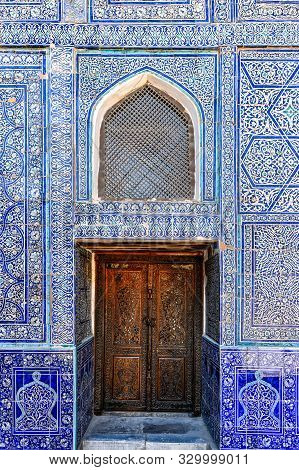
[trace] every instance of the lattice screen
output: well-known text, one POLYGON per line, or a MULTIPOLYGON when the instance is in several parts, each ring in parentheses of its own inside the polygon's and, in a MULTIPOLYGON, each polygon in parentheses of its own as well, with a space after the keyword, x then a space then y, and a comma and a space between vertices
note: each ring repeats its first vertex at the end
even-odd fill
POLYGON ((99 182, 99 196, 116 199, 122 198, 143 199, 191 199, 194 195, 194 166, 193 143, 193 130, 190 118, 180 105, 160 91, 148 84, 129 95, 109 110, 105 116, 101 130, 100 167, 99 182))

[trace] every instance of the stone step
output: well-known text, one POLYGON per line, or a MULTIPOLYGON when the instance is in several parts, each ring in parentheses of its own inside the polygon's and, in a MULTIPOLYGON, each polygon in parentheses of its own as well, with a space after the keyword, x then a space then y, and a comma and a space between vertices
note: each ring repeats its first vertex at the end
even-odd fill
POLYGON ((164 434, 146 435, 114 434, 106 435, 97 434, 99 435, 90 436, 86 439, 83 440, 82 447, 83 450, 209 450, 211 448, 208 442, 199 438, 190 436, 190 438, 185 437, 183 438, 179 435, 164 434))
POLYGON ((212 441, 202 418, 197 418, 191 417, 187 414, 178 416, 161 414, 160 415, 138 414, 105 413, 104 415, 94 417, 83 439, 81 449, 86 450, 178 450, 206 450, 214 448, 212 441))

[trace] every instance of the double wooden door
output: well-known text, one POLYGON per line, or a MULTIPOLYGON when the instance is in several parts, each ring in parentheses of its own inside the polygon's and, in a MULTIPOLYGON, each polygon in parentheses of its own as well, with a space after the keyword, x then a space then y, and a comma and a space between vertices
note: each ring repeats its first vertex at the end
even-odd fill
POLYGON ((168 261, 156 259, 130 261, 108 260, 104 261, 104 311, 105 315, 104 328, 103 406, 107 410, 188 411, 198 411, 198 395, 199 359, 200 304, 197 294, 197 270, 195 261, 182 258, 168 261))

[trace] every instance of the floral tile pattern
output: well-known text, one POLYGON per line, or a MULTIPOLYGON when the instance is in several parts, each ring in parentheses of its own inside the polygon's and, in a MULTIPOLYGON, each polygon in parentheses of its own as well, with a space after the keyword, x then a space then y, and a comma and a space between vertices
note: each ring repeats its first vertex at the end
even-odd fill
POLYGON ((45 63, 46 57, 44 52, 14 51, 0 51, 0 121, 1 125, 0 138, 0 233, 1 254, 0 259, 1 286, 0 303, 0 340, 32 342, 43 341, 45 333, 44 287, 45 283, 45 224, 43 196, 46 190, 44 178, 45 168, 44 152, 43 111, 45 99, 45 82, 42 78, 45 71, 45 63))
POLYGON ((229 448, 233 449, 246 448, 297 449, 298 445, 297 425, 298 403, 298 353, 294 351, 283 350, 251 349, 235 350, 222 350, 221 356, 222 384, 222 448, 229 448))
POLYGON ((242 340, 261 341, 290 341, 297 342, 299 333, 299 306, 298 302, 299 286, 298 260, 299 246, 299 221, 297 216, 295 223, 252 222, 243 224, 243 245, 242 250, 244 281, 244 296, 242 296, 242 316, 241 320, 242 330, 242 340))
POLYGON ((205 334, 211 338, 215 341, 219 343, 220 335, 220 292, 219 253, 208 259, 205 264, 206 285, 205 292, 206 315, 206 319, 205 334))
POLYGON ((76 247, 75 252, 75 267, 76 271, 75 284, 75 316, 76 344, 80 345, 83 341, 92 336, 91 298, 92 280, 92 262, 91 258, 92 256, 90 252, 79 247, 76 247))
MULTIPOLYGON (((242 44, 253 47, 265 46, 286 47, 299 44, 299 23, 273 23, 269 22, 245 23, 241 25, 237 23, 227 23, 219 25, 211 24, 173 24, 166 22, 162 24, 113 24, 104 22, 100 24, 74 24, 48 23, 40 26, 33 23, 5 23, 0 23, 1 43, 5 46, 49 46, 53 44, 57 47, 99 48, 108 49, 112 47, 120 48, 125 47, 137 49, 180 49, 189 48, 212 49, 218 47, 233 47, 242 44)), ((227 3, 223 3, 223 0, 219 0, 219 4, 225 12, 227 3)))
POLYGON ((208 2, 205 0, 167 0, 149 1, 135 0, 131 1, 127 0, 91 0, 89 7, 91 22, 108 21, 114 22, 135 21, 170 21, 181 22, 195 20, 203 22, 208 20, 208 2))
POLYGON ((93 415, 94 375, 94 343, 92 339, 79 346, 77 353, 77 374, 78 372, 77 382, 77 446, 79 446, 82 438, 88 426, 93 415))
POLYGON ((73 138, 72 131, 74 110, 73 105, 73 52, 71 48, 52 48, 51 52, 50 71, 51 76, 50 89, 50 123, 52 144, 50 148, 50 160, 51 182, 50 188, 51 206, 50 214, 51 234, 51 273, 52 309, 51 342, 55 344, 73 344, 75 337, 74 302, 74 246, 73 223, 73 138))
POLYGON ((200 196, 202 200, 213 201, 215 192, 215 159, 216 155, 215 136, 217 132, 217 118, 218 114, 217 97, 217 88, 218 62, 216 53, 174 53, 170 55, 166 53, 107 53, 86 51, 77 55, 77 106, 78 110, 76 136, 78 149, 77 158, 77 193, 78 200, 89 200, 91 196, 91 183, 90 178, 92 169, 91 164, 92 157, 91 126, 91 117, 95 104, 115 85, 140 72, 149 71, 156 74, 180 87, 184 93, 191 96, 201 115, 202 154, 201 173, 199 180, 200 190, 200 196))
POLYGON ((0 3, 0 15, 1 21, 23 22, 47 22, 60 21, 61 17, 61 0, 36 0, 30 3, 25 0, 10 0, 9 2, 1 0, 0 3))
POLYGON ((299 9, 297 0, 282 0, 278 1, 274 0, 237 0, 236 11, 237 9, 237 21, 276 21, 278 20, 283 21, 298 21, 299 9))
POLYGON ((299 127, 298 112, 296 103, 299 96, 299 66, 297 60, 297 54, 293 52, 245 51, 239 54, 239 72, 240 76, 239 107, 240 138, 239 151, 239 183, 240 213, 298 213, 298 181, 299 157, 298 139, 299 127))
POLYGON ((0 449, 71 449, 73 445, 73 416, 74 412, 73 379, 73 352, 58 352, 54 351, 48 352, 1 350, 0 355, 0 375, 1 379, 0 396, 0 419, 1 423, 0 430, 0 449))
POLYGON ((219 446, 220 432, 220 365, 219 346, 215 343, 210 341, 204 337, 202 344, 202 415, 207 426, 216 445, 219 446))

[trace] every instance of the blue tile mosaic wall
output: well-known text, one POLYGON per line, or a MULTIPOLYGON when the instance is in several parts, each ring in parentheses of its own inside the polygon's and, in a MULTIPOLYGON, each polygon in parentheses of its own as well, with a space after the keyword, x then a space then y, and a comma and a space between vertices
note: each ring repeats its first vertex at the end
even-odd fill
POLYGON ((298 5, 296 1, 218 0, 165 0, 128 2, 124 0, 40 0, 32 4, 21 1, 0 2, 0 272, 0 449, 69 449, 79 446, 93 413, 93 345, 90 315, 90 278, 86 275, 91 253, 76 250, 76 242, 83 239, 170 240, 204 240, 218 243, 220 296, 210 294, 210 338, 203 338, 202 357, 202 414, 216 443, 222 448, 263 448, 298 449, 298 341, 299 337, 298 286, 298 135, 298 50, 299 42, 298 5), (109 201, 91 202, 90 116, 94 105, 113 86, 143 70, 149 70, 170 81, 193 99, 202 110, 202 158, 199 178, 201 190, 199 201, 109 201), (219 331, 212 323, 220 315, 219 331))
POLYGON ((213 22, 228 22, 232 21, 243 22, 259 22, 263 21, 272 22, 282 21, 287 22, 298 21, 298 6, 296 0, 272 0, 252 0, 248 1, 242 0, 213 0, 212 5, 206 0, 159 0, 155 1, 101 0, 77 0, 73 1, 67 0, 39 0, 29 4, 23 0, 14 0, 9 3, 5 1, 0 1, 0 13, 1 21, 29 23, 48 23, 59 22, 83 24, 87 22, 94 23, 152 23, 170 23, 183 24, 187 22, 198 22, 202 23, 213 22))

